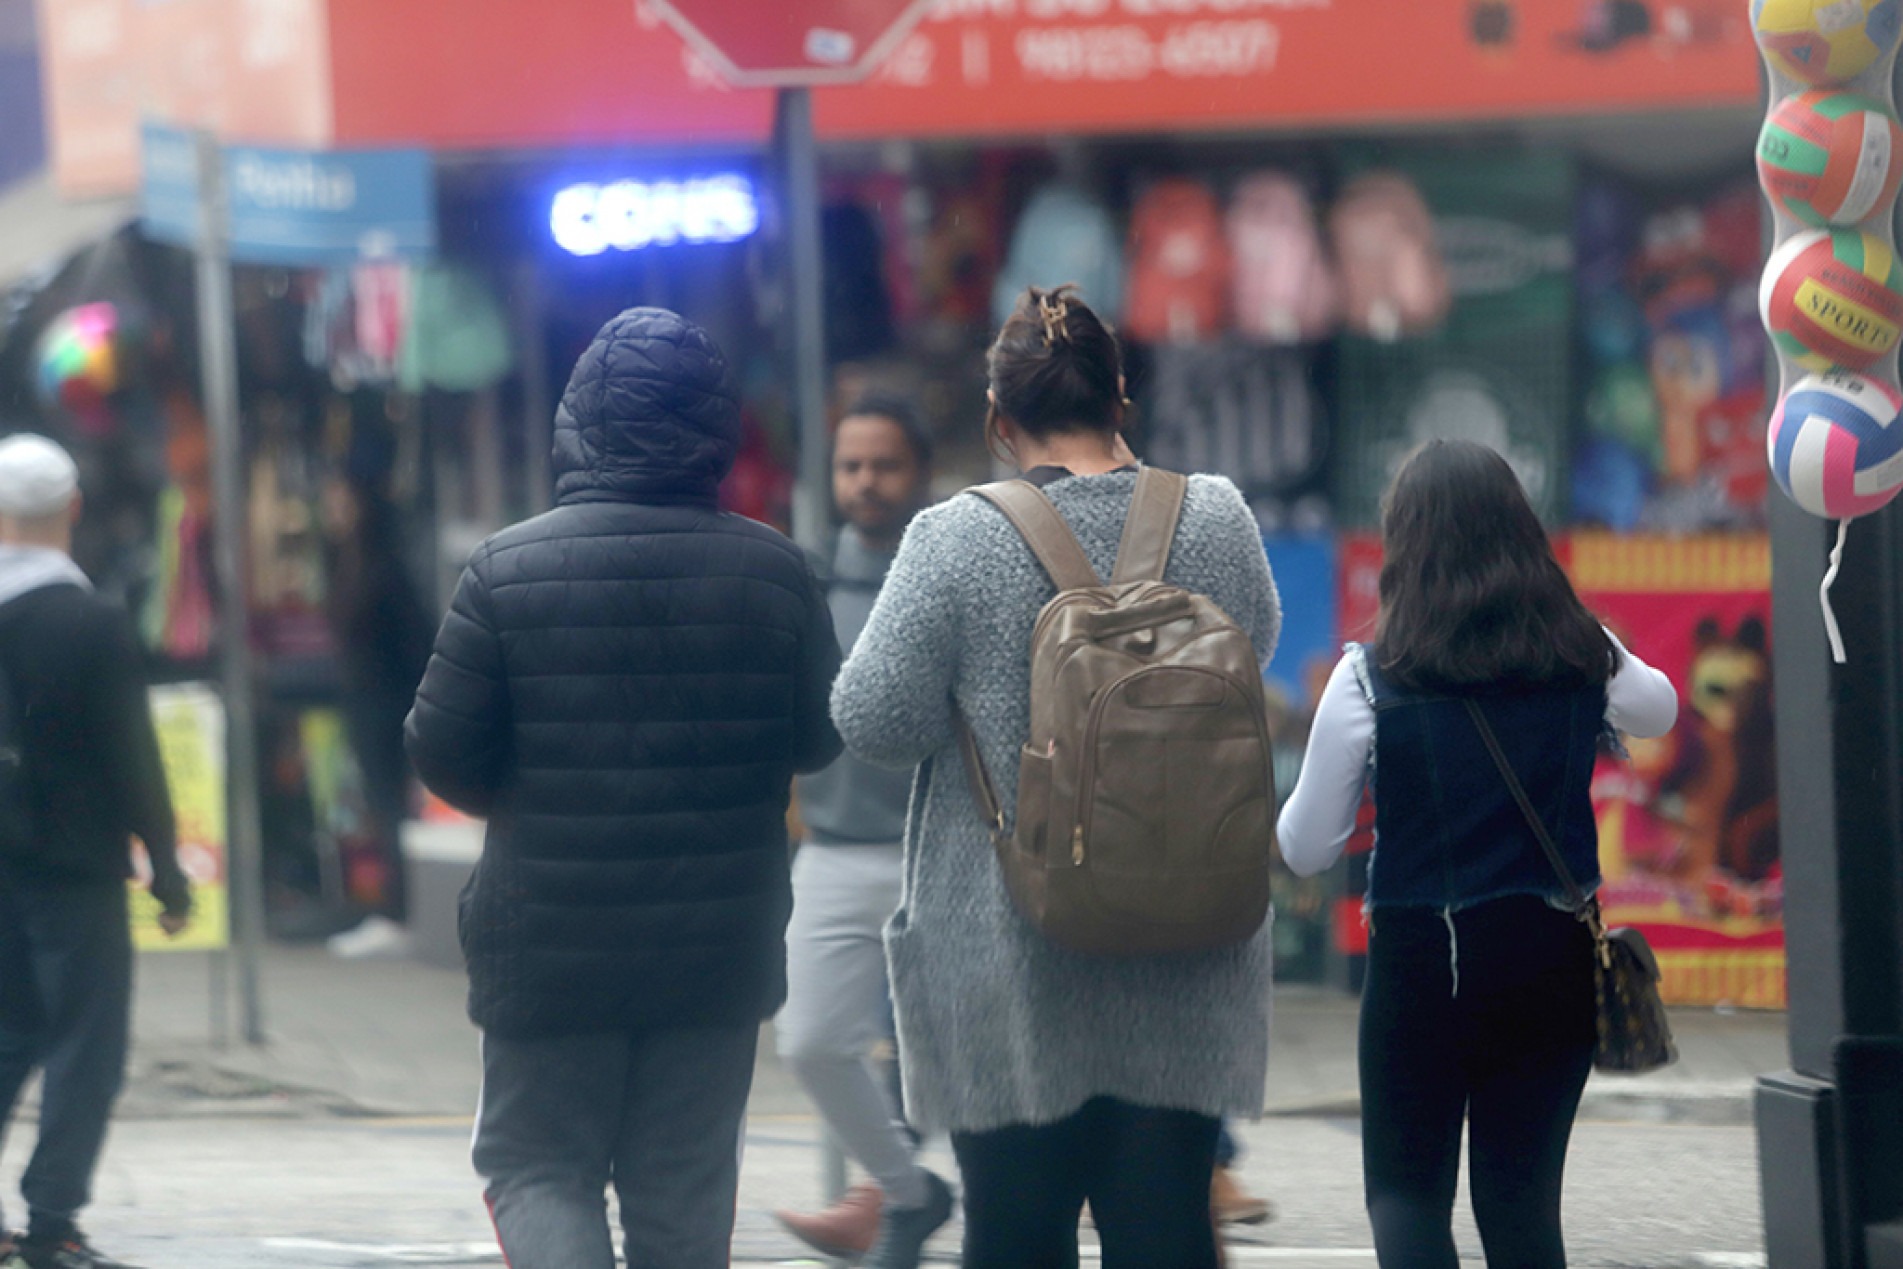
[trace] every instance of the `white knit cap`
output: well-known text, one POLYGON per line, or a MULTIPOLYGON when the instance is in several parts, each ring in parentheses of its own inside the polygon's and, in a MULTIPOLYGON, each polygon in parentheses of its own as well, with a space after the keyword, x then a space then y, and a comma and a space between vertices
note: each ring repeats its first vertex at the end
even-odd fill
POLYGON ((37 434, 21 433, 0 440, 0 514, 23 519, 36 519, 55 515, 70 506, 78 487, 78 470, 69 453, 57 443, 37 434))

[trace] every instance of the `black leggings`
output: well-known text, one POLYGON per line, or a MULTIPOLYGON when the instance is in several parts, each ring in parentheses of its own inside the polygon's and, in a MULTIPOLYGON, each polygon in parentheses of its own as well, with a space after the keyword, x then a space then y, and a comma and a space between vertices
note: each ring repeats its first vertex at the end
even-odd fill
POLYGON ((1360 1071, 1366 1197, 1381 1269, 1458 1269, 1451 1228, 1463 1120, 1469 1130, 1471 1197, 1489 1269, 1558 1269, 1566 1263, 1560 1221, 1562 1175, 1569 1135, 1592 1060, 1595 1030, 1591 937, 1578 920, 1535 897, 1514 895, 1446 915, 1424 908, 1382 907, 1375 910, 1360 1028, 1360 1071))
POLYGON ((1077 1224, 1087 1198, 1101 1242, 1104 1269, 1213 1269, 1218 1264, 1209 1195, 1219 1124, 1215 1118, 1189 1112, 1146 1108, 1108 1098, 1095 1098, 1070 1117, 1049 1125, 1018 1125, 981 1133, 954 1133, 951 1137, 961 1172, 965 1216, 964 1269, 1075 1269, 1078 1263, 1077 1224))

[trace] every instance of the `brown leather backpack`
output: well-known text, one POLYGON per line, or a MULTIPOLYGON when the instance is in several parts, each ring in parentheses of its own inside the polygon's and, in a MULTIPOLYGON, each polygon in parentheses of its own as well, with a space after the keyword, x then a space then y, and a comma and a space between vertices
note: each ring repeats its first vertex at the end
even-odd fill
POLYGON ((1110 584, 1102 584, 1070 529, 1044 494, 1026 481, 1008 481, 972 489, 1009 517, 1060 590, 1037 618, 1031 642, 1031 737, 1021 750, 1017 812, 1012 832, 967 723, 959 718, 960 741, 975 800, 988 821, 1008 889, 1021 913, 1054 943, 1077 952, 1118 956, 1206 950, 1245 941, 1260 928, 1268 911, 1275 794, 1261 673, 1250 638, 1210 600, 1161 580, 1187 488, 1183 476, 1146 467, 1139 476, 1110 584))

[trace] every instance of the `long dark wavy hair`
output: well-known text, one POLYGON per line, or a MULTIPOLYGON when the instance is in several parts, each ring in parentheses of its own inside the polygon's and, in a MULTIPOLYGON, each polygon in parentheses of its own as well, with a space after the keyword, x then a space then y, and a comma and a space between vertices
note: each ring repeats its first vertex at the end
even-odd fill
POLYGON ((1382 673, 1397 686, 1420 691, 1459 691, 1490 687, 1583 686, 1605 683, 1615 670, 1616 650, 1608 635, 1578 597, 1556 559, 1545 532, 1508 463, 1490 448, 1466 441, 1435 440, 1413 453, 1388 491, 1383 508, 1384 563, 1379 580, 1380 607, 1374 651, 1382 673))

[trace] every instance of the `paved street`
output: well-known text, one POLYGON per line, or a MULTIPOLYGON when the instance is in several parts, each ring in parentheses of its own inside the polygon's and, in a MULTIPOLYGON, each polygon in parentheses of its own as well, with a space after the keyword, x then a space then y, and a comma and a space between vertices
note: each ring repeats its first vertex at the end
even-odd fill
MULTIPOLYGON (((338 964, 311 950, 274 949, 268 969, 270 1047, 214 1049, 206 1043, 205 962, 196 956, 144 960, 135 1076, 102 1173, 91 1224, 102 1245, 159 1269, 214 1269, 499 1263, 466 1156, 476 1080, 474 1038, 461 1013, 461 976, 405 963, 338 964)), ((1750 1073, 1782 1061, 1781 1018, 1699 1012, 1679 1016, 1684 1063, 1645 1081, 1596 1081, 1569 1169, 1568 1214, 1574 1263, 1593 1266, 1750 1266, 1761 1263, 1754 1136, 1745 1120, 1750 1073)), ((1353 1116, 1353 1002, 1304 989, 1280 995, 1270 1097, 1280 1113, 1244 1128, 1244 1180, 1279 1203, 1279 1220, 1236 1235, 1232 1265, 1372 1267, 1360 1205, 1358 1144, 1353 1116)), ((773 1207, 816 1204, 820 1193, 817 1130, 803 1098, 764 1050, 747 1142, 735 1252, 742 1264, 793 1262, 801 1250, 769 1218, 773 1207)), ((11 1187, 30 1134, 18 1133, 7 1148, 5 1174, 11 1187)), ((1464 1214, 1459 1227, 1463 1253, 1478 1263, 1478 1240, 1464 1214)), ((933 1243, 942 1262, 955 1261, 956 1227, 933 1243)))
MULTIPOLYGON (((161 1269, 499 1263, 467 1165, 467 1121, 231 1118, 125 1122, 115 1134, 92 1225, 102 1245, 161 1269)), ((1592 1266, 1744 1265, 1760 1245, 1752 1135, 1746 1126, 1591 1123, 1580 1128, 1569 1177, 1568 1213, 1574 1264, 1592 1266)), ((1365 1226, 1360 1217, 1356 1125, 1350 1120, 1302 1117, 1267 1121, 1244 1130, 1250 1153, 1242 1169, 1251 1187, 1274 1196, 1282 1211, 1277 1222, 1240 1234, 1232 1264, 1372 1266, 1365 1226)), ((774 1263, 798 1258, 799 1248, 771 1223, 770 1208, 817 1198, 814 1128, 810 1121, 766 1118, 750 1125, 736 1246, 740 1260, 774 1263)), ((1464 1253, 1478 1260, 1478 1240, 1463 1213, 1459 1237, 1464 1253)), ((933 1244, 945 1261, 954 1260, 958 1237, 952 1229, 933 1244)))

